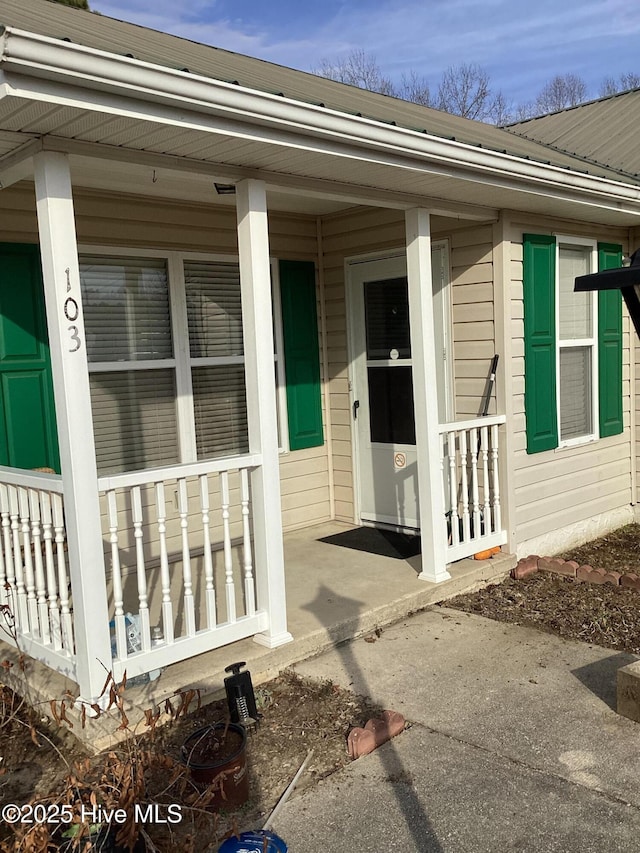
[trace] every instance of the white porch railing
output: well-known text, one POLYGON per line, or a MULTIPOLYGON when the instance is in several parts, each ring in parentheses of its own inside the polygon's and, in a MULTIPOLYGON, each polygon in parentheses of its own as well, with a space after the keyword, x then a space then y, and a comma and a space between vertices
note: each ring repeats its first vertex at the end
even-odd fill
POLYGON ((256 454, 99 478, 98 484, 106 522, 111 574, 111 605, 114 659, 112 664, 114 677, 119 681, 125 670, 130 678, 265 630, 268 626, 268 613, 257 611, 251 539, 251 500, 249 471, 262 463, 256 454), (135 629, 131 628, 128 611, 135 616, 135 629), (162 639, 154 638, 153 626, 158 627, 162 639))
POLYGON ((70 598, 61 476, 4 467, 0 471, 0 602, 3 606, 0 621, 0 639, 18 645, 21 650, 72 678, 75 672, 75 661, 72 610, 70 598))
POLYGON ((505 415, 499 415, 440 425, 441 459, 447 530, 447 563, 459 560, 491 547, 504 544, 507 539, 506 531, 502 530, 499 472, 499 427, 507 421, 505 415))

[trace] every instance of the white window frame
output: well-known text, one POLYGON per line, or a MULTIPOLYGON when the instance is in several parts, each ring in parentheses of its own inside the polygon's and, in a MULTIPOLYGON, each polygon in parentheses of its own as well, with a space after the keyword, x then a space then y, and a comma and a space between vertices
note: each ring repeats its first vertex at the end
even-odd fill
POLYGON ((590 292, 592 317, 592 336, 585 338, 560 341, 560 248, 590 248, 590 272, 596 272, 598 268, 598 258, 597 241, 587 238, 554 234, 556 239, 555 288, 555 310, 556 328, 555 332, 556 366, 556 394, 558 445, 558 450, 586 444, 599 439, 598 376, 598 313, 597 291, 590 292), (561 397, 562 391, 560 381, 560 353, 562 349, 578 348, 581 347, 591 347, 591 409, 592 433, 585 435, 563 440, 561 436, 561 397))
MULTIPOLYGON (((166 262, 173 354, 173 358, 119 362, 88 362, 89 373, 124 370, 175 369, 176 407, 176 418, 180 464, 198 462, 191 366, 233 364, 244 364, 244 356, 214 357, 192 359, 190 354, 184 265, 185 261, 192 261, 239 263, 238 255, 127 247, 81 244, 77 247, 79 258, 84 255, 101 256, 107 258, 122 257, 158 259, 166 262)), ((274 325, 274 357, 280 454, 289 453, 289 445, 282 319, 278 262, 271 259, 272 294, 274 325)))

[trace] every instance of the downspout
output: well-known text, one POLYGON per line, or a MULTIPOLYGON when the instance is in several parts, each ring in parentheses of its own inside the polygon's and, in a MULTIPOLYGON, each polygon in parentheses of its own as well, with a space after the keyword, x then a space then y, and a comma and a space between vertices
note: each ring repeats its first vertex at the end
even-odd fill
POLYGON ((334 466, 332 440, 331 408, 329 382, 329 360, 328 356, 325 293, 324 264, 322 224, 321 217, 317 216, 316 221, 318 280, 322 358, 324 405, 326 429, 325 433, 326 437, 330 514, 331 520, 335 520, 335 497, 334 466))

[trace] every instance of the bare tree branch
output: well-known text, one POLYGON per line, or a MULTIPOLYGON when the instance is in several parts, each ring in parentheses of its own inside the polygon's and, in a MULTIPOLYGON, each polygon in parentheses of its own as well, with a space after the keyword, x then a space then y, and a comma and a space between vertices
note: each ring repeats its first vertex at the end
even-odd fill
POLYGON ((600 96, 603 97, 614 95, 620 92, 640 87, 640 74, 632 72, 621 73, 617 78, 609 76, 604 79, 601 85, 599 92, 600 96))
POLYGON ((393 84, 389 79, 383 76, 375 56, 369 54, 362 49, 355 49, 347 57, 333 60, 323 59, 318 68, 312 69, 312 72, 320 76, 343 83, 383 94, 392 95, 396 94, 393 84))
POLYGON ((564 75, 557 75, 548 82, 539 93, 535 101, 535 110, 537 114, 549 113, 575 106, 587 99, 587 87, 585 81, 577 75, 569 73, 564 75))
POLYGON ((415 70, 411 70, 406 74, 402 74, 401 83, 397 93, 399 97, 405 100, 425 106, 434 106, 433 99, 430 92, 430 88, 427 79, 419 76, 415 70))

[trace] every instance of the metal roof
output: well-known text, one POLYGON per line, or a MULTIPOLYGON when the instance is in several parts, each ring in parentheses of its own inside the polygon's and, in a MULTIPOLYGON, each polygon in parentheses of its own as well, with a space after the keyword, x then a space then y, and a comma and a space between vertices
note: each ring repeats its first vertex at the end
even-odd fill
POLYGON ((552 150, 570 154, 581 159, 589 171, 596 167, 604 167, 616 171, 625 181, 637 181, 640 177, 640 146, 637 135, 640 124, 640 89, 635 89, 593 101, 584 104, 508 126, 504 129, 520 137, 544 144, 552 150))
POLYGON ((626 178, 610 168, 585 165, 574 157, 501 129, 215 48, 44 0, 2 0, 0 11, 0 87, 0 180, 3 187, 31 178, 35 154, 45 149, 69 154, 75 186, 109 190, 209 202, 212 181, 233 182, 250 177, 264 181, 270 201, 286 211, 292 194, 305 205, 291 208, 314 214, 355 204, 403 208, 427 206, 433 215, 492 222, 502 208, 615 225, 636 225, 640 219, 640 180, 626 178))
MULTIPOLYGON (((250 89, 278 94, 300 102, 314 104, 352 115, 361 115, 383 123, 411 129, 478 147, 615 180, 623 180, 619 172, 593 163, 586 164, 573 157, 500 128, 332 81, 310 74, 117 20, 101 15, 43 0, 2 0, 0 24, 55 38, 118 55, 131 57, 157 65, 182 70, 214 79, 231 82, 250 89)), ((625 183, 636 183, 635 176, 624 175, 625 183)))

